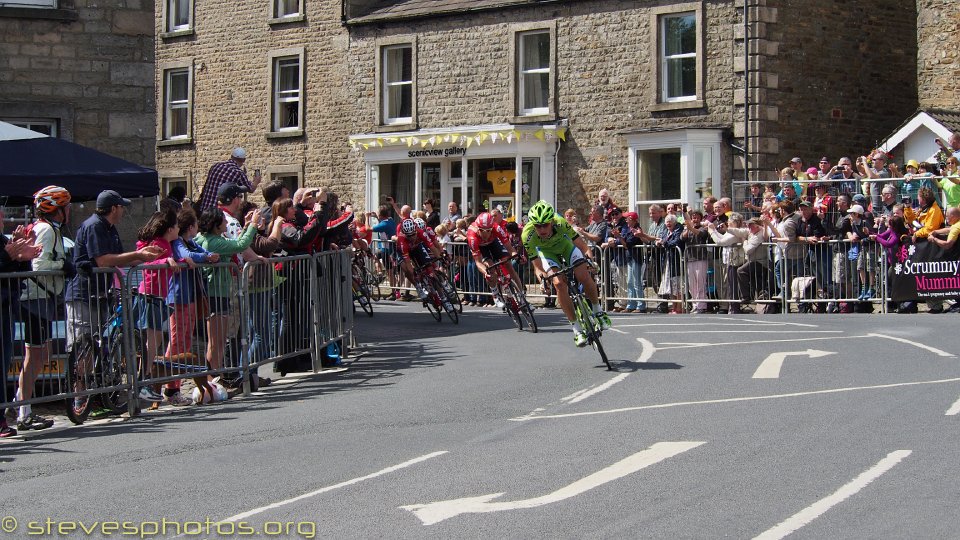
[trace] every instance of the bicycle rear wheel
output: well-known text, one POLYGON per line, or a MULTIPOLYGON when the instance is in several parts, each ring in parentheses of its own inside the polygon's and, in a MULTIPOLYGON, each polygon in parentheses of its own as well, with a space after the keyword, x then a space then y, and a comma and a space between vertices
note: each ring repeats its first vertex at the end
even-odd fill
MULTIPOLYGON (((94 380, 90 366, 93 361, 93 347, 88 338, 83 338, 75 344, 68 356, 66 373, 67 379, 67 388, 71 391, 79 391, 86 390, 94 386, 94 380), (84 366, 79 365, 82 360, 84 366)), ((67 416, 73 423, 78 425, 83 424, 88 417, 92 409, 93 399, 91 395, 69 397, 65 399, 64 403, 67 416)))
MULTIPOLYGON (((102 387, 122 386, 128 383, 127 370, 122 348, 123 335, 118 332, 111 339, 109 344, 110 352, 100 365, 100 383, 102 387)), ((100 397, 102 405, 112 413, 121 414, 127 410, 129 399, 129 392, 125 387, 102 393, 100 397)), ((134 356, 136 357, 141 349, 138 333, 134 331, 134 356)))

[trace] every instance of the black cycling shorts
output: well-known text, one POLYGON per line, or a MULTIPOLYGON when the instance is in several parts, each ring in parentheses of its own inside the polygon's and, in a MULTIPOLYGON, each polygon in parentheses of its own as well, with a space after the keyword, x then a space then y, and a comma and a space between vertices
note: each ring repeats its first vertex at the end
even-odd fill
POLYGON ((509 257, 509 252, 501 242, 499 239, 495 239, 487 245, 481 245, 479 249, 481 256, 481 260, 490 259, 497 262, 509 257))

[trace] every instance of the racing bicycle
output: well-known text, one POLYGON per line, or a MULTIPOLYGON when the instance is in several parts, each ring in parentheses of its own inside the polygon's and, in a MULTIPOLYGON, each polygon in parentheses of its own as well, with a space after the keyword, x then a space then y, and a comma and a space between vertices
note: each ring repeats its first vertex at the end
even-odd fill
POLYGON ((416 267, 414 278, 426 294, 423 304, 438 322, 442 320, 442 313, 446 312, 449 319, 455 324, 459 324, 459 316, 456 305, 450 300, 447 291, 451 289, 456 296, 456 292, 445 277, 438 273, 432 257, 425 265, 416 267))
POLYGON ((550 279, 554 276, 559 275, 563 276, 568 284, 567 288, 576 320, 580 325, 587 338, 588 342, 599 354, 609 370, 613 370, 601 342, 602 328, 600 322, 595 316, 584 291, 583 285, 578 282, 574 269, 581 264, 591 264, 591 274, 595 276, 595 266, 584 259, 572 265, 561 268, 548 274, 544 279, 550 279))
MULTIPOLYGON (((370 276, 365 264, 363 253, 355 250, 352 262, 352 286, 353 298, 368 316, 373 317, 373 296, 372 289, 370 285, 370 276)), ((380 291, 378 285, 376 290, 380 291)))
POLYGON ((511 263, 516 256, 488 265, 488 271, 492 272, 495 279, 495 286, 494 295, 498 295, 504 304, 504 309, 511 318, 519 330, 523 330, 524 320, 530 332, 537 333, 538 329, 532 307, 526 299, 525 291, 513 281, 510 272, 504 270, 503 265, 511 263))

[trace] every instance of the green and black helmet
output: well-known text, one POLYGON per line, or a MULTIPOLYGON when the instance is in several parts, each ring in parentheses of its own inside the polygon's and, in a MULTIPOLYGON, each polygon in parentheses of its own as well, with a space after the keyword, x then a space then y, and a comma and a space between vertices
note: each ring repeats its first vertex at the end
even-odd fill
POLYGON ((540 200, 531 207, 528 213, 529 221, 535 224, 543 224, 551 222, 555 218, 556 213, 553 207, 548 203, 546 201, 540 200))

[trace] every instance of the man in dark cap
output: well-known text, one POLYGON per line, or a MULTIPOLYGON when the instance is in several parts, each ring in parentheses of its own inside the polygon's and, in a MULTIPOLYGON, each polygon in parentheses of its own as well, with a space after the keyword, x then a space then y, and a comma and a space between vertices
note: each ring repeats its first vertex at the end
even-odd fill
MULTIPOLYGON (((107 190, 98 194, 95 213, 82 223, 77 232, 73 257, 77 273, 67 284, 65 291, 67 330, 66 342, 69 350, 84 334, 88 337, 95 335, 106 321, 111 307, 107 301, 108 293, 113 285, 114 273, 93 273, 94 269, 124 267, 155 261, 161 254, 162 248, 150 246, 131 252, 125 252, 116 227, 132 202, 113 190, 107 190)), ((159 402, 162 398, 149 387, 144 387, 140 393, 140 399, 159 402)), ((84 390, 82 377, 76 384, 81 385, 70 390, 84 390)), ((89 362, 81 362, 79 358, 77 363, 89 366, 89 362)))

